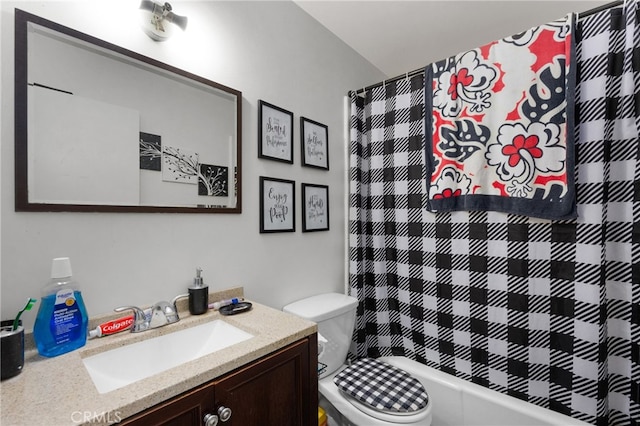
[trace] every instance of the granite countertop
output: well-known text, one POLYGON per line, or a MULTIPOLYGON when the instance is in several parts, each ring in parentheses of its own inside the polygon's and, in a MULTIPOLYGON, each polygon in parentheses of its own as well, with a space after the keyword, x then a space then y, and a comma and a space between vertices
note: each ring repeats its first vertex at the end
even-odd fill
MULTIPOLYGON (((45 425, 49 426, 89 424, 94 425, 112 424, 198 386, 316 332, 316 324, 254 302, 252 311, 232 316, 224 316, 212 310, 203 315, 191 316, 188 312, 186 299, 177 302, 181 320, 173 324, 140 333, 125 332, 91 340, 82 348, 54 358, 41 357, 33 346, 25 351, 25 363, 23 371, 17 376, 0 382, 0 424, 5 425, 45 425), (98 392, 82 362, 83 358, 103 351, 211 321, 221 319, 253 335, 254 337, 127 386, 102 394, 98 392)), ((233 297, 242 297, 244 291, 240 287, 210 294, 210 302, 233 297)), ((110 314, 91 319, 91 327, 120 315, 110 314)))

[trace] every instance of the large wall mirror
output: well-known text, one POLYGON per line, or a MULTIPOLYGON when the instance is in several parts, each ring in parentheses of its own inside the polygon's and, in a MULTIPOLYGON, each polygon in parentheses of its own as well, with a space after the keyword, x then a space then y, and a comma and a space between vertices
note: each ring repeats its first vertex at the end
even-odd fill
POLYGON ((161 212, 214 213, 241 213, 241 92, 20 10, 15 10, 15 99, 16 211, 161 212))

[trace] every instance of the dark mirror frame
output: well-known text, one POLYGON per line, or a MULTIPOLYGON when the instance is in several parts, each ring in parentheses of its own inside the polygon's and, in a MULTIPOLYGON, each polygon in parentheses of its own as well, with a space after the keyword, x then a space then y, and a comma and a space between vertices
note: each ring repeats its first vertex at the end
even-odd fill
POLYGON ((159 212, 182 213, 241 213, 242 165, 242 93, 236 90, 164 63, 67 27, 21 10, 15 8, 15 182, 15 211, 48 212, 135 212, 148 213, 159 212), (29 201, 28 174, 28 24, 33 23, 129 58, 151 66, 227 93, 236 99, 236 175, 234 180, 231 170, 228 182, 230 193, 235 185, 236 191, 236 207, 206 207, 115 205, 35 203, 29 201))

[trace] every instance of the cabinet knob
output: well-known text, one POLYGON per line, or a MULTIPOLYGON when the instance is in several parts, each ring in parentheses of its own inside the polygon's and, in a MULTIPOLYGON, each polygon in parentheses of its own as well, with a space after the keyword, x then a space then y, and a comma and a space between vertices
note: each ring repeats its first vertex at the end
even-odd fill
POLYGON ((205 426, 217 426, 218 422, 218 416, 217 416, 213 414, 206 414, 203 419, 204 423, 205 426))
POLYGON ((231 417, 232 413, 231 409, 227 407, 222 406, 218 408, 218 414, 220 418, 221 421, 224 422, 228 421, 231 417))

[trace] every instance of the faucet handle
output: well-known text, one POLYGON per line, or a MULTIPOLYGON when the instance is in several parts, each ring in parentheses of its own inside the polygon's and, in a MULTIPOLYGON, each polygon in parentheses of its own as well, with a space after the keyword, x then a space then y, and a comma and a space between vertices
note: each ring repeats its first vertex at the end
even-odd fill
POLYGON ((176 322, 180 320, 179 315, 178 309, 176 305, 177 301, 183 298, 189 297, 189 294, 180 294, 175 297, 171 300, 170 305, 165 308, 165 312, 167 316, 168 323, 172 323, 176 322))
POLYGON ((173 298, 171 302, 174 306, 175 305, 177 301, 183 298, 185 298, 189 297, 189 294, 187 293, 183 293, 185 294, 180 294, 173 298))
POLYGON ((189 294, 187 293, 183 294, 180 294, 176 296, 172 299, 171 304, 174 308, 175 311, 178 312, 177 305, 176 307, 176 302, 181 299, 189 297, 189 294))
POLYGON ((133 333, 147 330, 149 327, 149 322, 146 317, 146 315, 143 310, 135 306, 122 306, 114 309, 115 312, 122 312, 128 310, 132 310, 134 314, 134 321, 131 330, 133 333))

